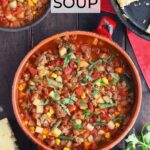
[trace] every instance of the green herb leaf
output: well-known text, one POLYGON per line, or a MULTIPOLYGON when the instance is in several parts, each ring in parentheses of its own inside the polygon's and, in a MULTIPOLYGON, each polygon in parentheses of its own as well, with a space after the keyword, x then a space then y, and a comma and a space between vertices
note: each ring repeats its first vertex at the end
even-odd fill
POLYGON ((90 119, 90 111, 88 110, 84 110, 83 113, 85 115, 86 119, 90 119))
POLYGON ((73 128, 80 130, 84 128, 83 127, 81 124, 74 123, 73 126, 73 128))
POLYGON ((113 79, 112 84, 116 84, 120 79, 119 75, 115 73, 110 73, 113 79))
POLYGON ((63 100, 63 104, 68 104, 73 105, 74 101, 77 101, 78 100, 75 95, 75 93, 74 93, 68 98, 64 98, 63 100))
POLYGON ((73 141, 74 139, 74 137, 64 136, 66 135, 60 135, 58 138, 61 140, 73 141))
POLYGON ((120 121, 125 118, 125 114, 121 114, 121 115, 117 117, 114 119, 113 118, 113 122, 120 121))
POLYGON ((54 80, 47 77, 46 78, 47 84, 51 87, 62 88, 63 86, 63 84, 59 82, 57 82, 54 80))
POLYGON ((72 51, 71 52, 67 54, 64 60, 64 63, 63 68, 67 67, 71 59, 76 59, 76 57, 72 51))
POLYGON ((35 78, 33 78, 32 81, 38 83, 42 82, 41 81, 35 78))
POLYGON ((116 103, 112 102, 110 103, 104 104, 100 104, 99 108, 100 106, 100 109, 108 108, 116 106, 116 103))
POLYGON ((107 125, 105 121, 96 121, 98 122, 94 122, 93 125, 96 126, 106 126, 107 125))
POLYGON ((34 85, 30 85, 29 84, 28 89, 32 91, 33 90, 36 88, 34 85))
POLYGON ((125 81, 128 88, 130 91, 132 89, 132 85, 131 82, 132 84, 131 80, 127 74, 124 73, 120 75, 120 79, 124 80, 125 81))
POLYGON ((44 106, 49 104, 49 100, 47 98, 44 102, 44 106))
POLYGON ((97 90, 93 90, 93 95, 95 95, 99 94, 100 90, 101 89, 97 90))
POLYGON ((85 70, 81 70, 77 72, 77 77, 79 77, 84 71, 85 70))
POLYGON ((82 80, 85 84, 86 83, 90 81, 93 81, 93 79, 90 75, 86 75, 82 80))
POLYGON ((66 112, 69 116, 71 115, 69 110, 66 105, 62 104, 60 104, 61 106, 66 112))
POLYGON ((130 135, 128 137, 125 141, 127 142, 127 148, 124 149, 127 150, 135 150, 139 147, 143 149, 141 150, 149 150, 150 148, 150 133, 149 126, 150 128, 150 123, 146 123, 143 127, 141 133, 141 135, 137 136, 136 137, 135 130, 132 131, 134 132, 130 135))
POLYGON ((59 67, 54 67, 53 66, 52 71, 59 71, 63 68, 59 67))
POLYGON ((115 57, 115 55, 113 54, 111 55, 110 56, 107 60, 108 63, 112 61, 115 57))

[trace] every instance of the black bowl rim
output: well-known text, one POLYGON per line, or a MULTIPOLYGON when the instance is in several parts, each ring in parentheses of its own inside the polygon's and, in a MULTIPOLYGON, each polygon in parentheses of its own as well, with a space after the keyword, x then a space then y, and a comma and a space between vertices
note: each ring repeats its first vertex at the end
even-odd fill
POLYGON ((117 8, 117 5, 116 0, 111 0, 111 3, 116 13, 119 18, 124 24, 124 25, 136 34, 142 38, 146 40, 150 41, 150 34, 147 33, 143 31, 137 27, 128 20, 125 20, 121 12, 121 8, 118 6, 117 8))
POLYGON ((20 28, 15 28, 1 27, 0 25, 0 31, 11 32, 17 32, 26 30, 31 28, 37 25, 42 21, 43 21, 46 16, 47 16, 50 11, 50 1, 49 3, 46 10, 43 14, 42 16, 41 16, 36 20, 31 23, 26 25, 27 26, 18 27, 20 28))

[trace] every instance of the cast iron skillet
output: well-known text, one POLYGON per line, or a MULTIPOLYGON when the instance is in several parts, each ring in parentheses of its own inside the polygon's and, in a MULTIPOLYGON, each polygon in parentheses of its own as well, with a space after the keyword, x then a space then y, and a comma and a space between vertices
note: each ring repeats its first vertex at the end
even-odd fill
POLYGON ((123 9, 118 5, 117 0, 111 0, 112 5, 118 16, 121 20, 126 26, 127 27, 135 33, 141 37, 147 40, 150 40, 150 34, 146 33, 145 31, 150 23, 150 5, 146 5, 149 3, 150 3, 150 0, 141 0, 138 2, 131 3, 131 4, 127 6, 123 9), (128 18, 127 18, 124 16, 128 16, 128 18))
POLYGON ((41 22, 48 14, 50 10, 50 0, 49 3, 45 11, 42 16, 37 19, 29 24, 28 24, 25 26, 17 28, 13 28, 3 27, 0 26, 0 31, 12 32, 16 32, 26 30, 34 26, 35 26, 41 22))

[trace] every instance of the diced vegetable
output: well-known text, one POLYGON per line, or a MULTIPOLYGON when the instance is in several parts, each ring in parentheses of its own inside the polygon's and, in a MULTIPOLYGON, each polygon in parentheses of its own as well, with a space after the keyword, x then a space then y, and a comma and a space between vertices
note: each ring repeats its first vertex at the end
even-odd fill
POLYGON ((43 130, 43 128, 37 126, 35 130, 36 133, 38 133, 42 134, 43 130))
POLYGON ((111 102, 111 103, 104 104, 100 104, 100 106, 99 106, 101 109, 106 108, 108 108, 116 106, 116 103, 111 102))
POLYGON ((37 106, 36 108, 36 112, 40 114, 44 112, 44 107, 42 106, 37 106))
POLYGON ((67 53, 67 49, 64 47, 63 47, 59 49, 59 54, 62 59, 67 53))
POLYGON ((58 138, 61 140, 73 141, 74 139, 75 138, 63 135, 60 135, 58 138))
POLYGON ((55 80, 47 78, 47 82, 50 87, 62 88, 63 86, 63 84, 59 82, 56 82, 55 80))
POLYGON ((34 105, 39 106, 43 106, 44 104, 45 103, 41 100, 37 98, 35 98, 33 102, 34 105))
POLYGON ((87 125, 87 129, 90 131, 92 131, 94 129, 94 125, 93 127, 89 122, 87 125))
POLYGON ((90 65, 85 61, 83 60, 79 62, 78 65, 79 67, 84 68, 88 67, 90 65))
POLYGON ((51 131, 52 136, 57 137, 59 137, 61 134, 62 132, 59 128, 55 127, 57 128, 53 128, 52 133, 51 131))
POLYGON ((113 130, 115 127, 115 125, 113 121, 109 121, 108 124, 107 124, 109 129, 113 130))
POLYGON ((93 142, 94 140, 93 136, 91 134, 88 138, 89 143, 90 142, 93 142))
POLYGON ((107 125, 106 122, 102 121, 96 121, 98 122, 94 122, 93 125, 96 126, 106 126, 107 125))

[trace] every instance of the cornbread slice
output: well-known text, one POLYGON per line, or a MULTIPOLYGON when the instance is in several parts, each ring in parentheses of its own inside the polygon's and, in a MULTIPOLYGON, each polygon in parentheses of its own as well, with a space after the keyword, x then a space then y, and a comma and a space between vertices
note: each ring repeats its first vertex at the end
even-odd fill
POLYGON ((149 25, 146 31, 146 32, 150 34, 150 25, 149 25))
POLYGON ((15 142, 16 142, 16 140, 13 133, 7 118, 3 118, 5 119, 0 120, 0 150, 19 150, 15 142))
POLYGON ((128 5, 130 5, 130 3, 132 3, 136 1, 140 1, 138 0, 117 0, 117 1, 121 8, 123 8, 128 5))

